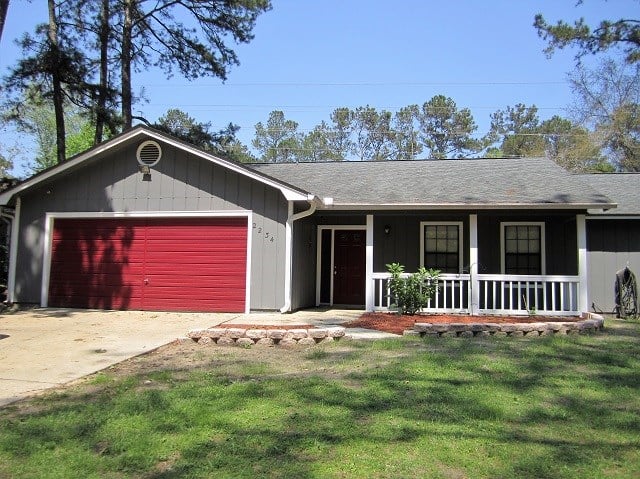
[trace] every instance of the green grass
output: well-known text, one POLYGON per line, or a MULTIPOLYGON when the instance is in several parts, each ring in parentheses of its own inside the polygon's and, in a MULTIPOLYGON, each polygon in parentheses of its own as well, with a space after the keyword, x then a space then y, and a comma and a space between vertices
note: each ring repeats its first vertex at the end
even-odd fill
POLYGON ((0 410, 0 477, 200 478, 385 478, 408 477, 463 478, 640 478, 640 323, 609 320, 605 331, 594 335, 526 339, 402 339, 379 342, 341 342, 300 350, 177 346, 176 356, 192 358, 178 367, 158 356, 172 351, 135 359, 125 374, 117 367, 94 376, 78 386, 0 410))

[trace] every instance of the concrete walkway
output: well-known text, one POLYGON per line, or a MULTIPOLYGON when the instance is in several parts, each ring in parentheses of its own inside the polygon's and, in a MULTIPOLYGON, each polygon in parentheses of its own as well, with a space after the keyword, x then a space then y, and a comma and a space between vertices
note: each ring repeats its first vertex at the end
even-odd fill
MULTIPOLYGON (((223 323, 244 324, 312 325, 317 326, 338 325, 358 317, 363 311, 339 310, 312 310, 283 315, 276 313, 228 314, 212 313, 182 313, 123 311, 103 311, 45 308, 0 314, 0 407, 49 388, 59 386, 101 370, 129 358, 148 352, 185 335, 191 330, 213 327, 223 323)), ((372 339, 395 336, 374 331, 349 328, 347 335, 355 339, 372 339)))

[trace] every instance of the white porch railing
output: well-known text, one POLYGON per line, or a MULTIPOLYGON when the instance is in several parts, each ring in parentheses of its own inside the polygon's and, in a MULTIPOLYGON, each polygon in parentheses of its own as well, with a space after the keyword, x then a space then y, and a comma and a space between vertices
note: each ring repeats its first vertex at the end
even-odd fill
MULTIPOLYGON (((470 283, 468 274, 441 274, 440 276, 438 289, 435 295, 429 302, 424 312, 457 313, 469 313, 470 283)), ((373 273, 374 311, 386 311, 390 309, 392 301, 389 286, 389 280, 392 276, 388 273, 373 273)), ((406 273, 401 276, 406 277, 410 274, 406 273)))
MULTIPOLYGON (((437 292, 423 311, 429 313, 459 313, 500 314, 519 315, 534 314, 559 316, 564 315, 579 315, 579 276, 508 275, 494 274, 481 274, 476 276, 476 281, 472 282, 470 274, 441 274, 437 292), (472 309, 470 299, 474 296, 478 298, 478 304, 472 309), (475 296, 471 294, 475 284, 478 292, 475 296)), ((389 286, 390 273, 373 273, 374 311, 386 311, 390 309, 392 301, 389 286)))
POLYGON ((579 315, 579 276, 508 275, 489 274, 479 274, 478 278, 479 290, 479 303, 478 312, 485 314, 528 314, 557 315, 579 315))

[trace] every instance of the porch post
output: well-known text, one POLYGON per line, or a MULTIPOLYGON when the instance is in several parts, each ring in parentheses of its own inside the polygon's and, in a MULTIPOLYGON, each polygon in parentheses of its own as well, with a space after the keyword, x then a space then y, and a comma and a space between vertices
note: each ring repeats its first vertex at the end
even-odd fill
POLYGON ((585 313, 589 311, 588 296, 588 270, 587 251, 586 228, 586 215, 576 215, 577 231, 578 267, 579 284, 578 299, 578 306, 580 313, 585 313))
POLYGON ((282 313, 291 312, 291 307, 292 291, 291 287, 292 279, 292 255, 293 249, 292 245, 293 229, 293 225, 291 219, 294 213, 294 206, 293 201, 289 200, 288 203, 288 207, 287 220, 285 224, 285 260, 284 303, 280 311, 282 313))
POLYGON ((373 215, 369 214, 366 217, 366 255, 365 278, 365 298, 366 303, 365 305, 366 311, 371 312, 374 308, 373 272, 373 215))
POLYGON ((479 289, 478 272, 478 251, 477 228, 477 214, 471 214, 469 217, 470 245, 470 251, 469 256, 470 266, 469 270, 470 276, 470 292, 471 294, 469 299, 470 303, 470 315, 478 315, 480 291, 479 289))

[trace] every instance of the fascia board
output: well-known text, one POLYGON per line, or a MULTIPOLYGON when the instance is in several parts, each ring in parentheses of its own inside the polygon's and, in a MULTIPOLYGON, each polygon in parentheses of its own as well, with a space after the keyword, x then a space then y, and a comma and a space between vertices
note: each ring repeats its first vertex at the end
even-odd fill
POLYGON ((416 210, 422 210, 426 209, 433 210, 500 210, 531 210, 529 209, 544 210, 609 209, 617 207, 615 203, 607 204, 573 203, 563 204, 557 203, 515 203, 511 204, 501 203, 490 204, 486 203, 477 204, 469 203, 427 203, 419 204, 415 203, 407 204, 347 204, 335 203, 329 207, 319 208, 326 210, 416 210))
POLYGON ((625 215, 605 214, 588 214, 586 217, 587 220, 640 220, 640 214, 635 215, 629 214, 625 215))

